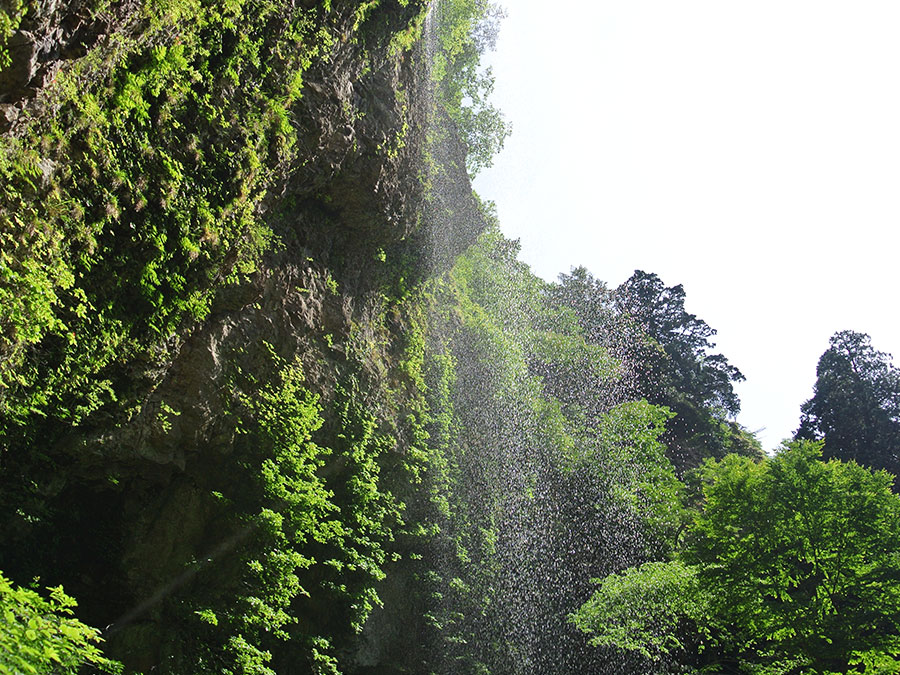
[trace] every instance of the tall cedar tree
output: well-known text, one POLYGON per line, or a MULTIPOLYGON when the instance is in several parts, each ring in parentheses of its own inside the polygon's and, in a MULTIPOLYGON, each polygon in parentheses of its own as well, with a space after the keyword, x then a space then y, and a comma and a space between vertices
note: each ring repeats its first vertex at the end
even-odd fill
POLYGON ((895 475, 900 474, 900 372, 892 366, 890 356, 871 347, 870 336, 852 331, 841 331, 832 336, 829 347, 819 359, 813 397, 802 405, 800 425, 796 433, 798 439, 825 440, 824 457, 846 460, 854 460, 869 467, 887 470, 895 475))

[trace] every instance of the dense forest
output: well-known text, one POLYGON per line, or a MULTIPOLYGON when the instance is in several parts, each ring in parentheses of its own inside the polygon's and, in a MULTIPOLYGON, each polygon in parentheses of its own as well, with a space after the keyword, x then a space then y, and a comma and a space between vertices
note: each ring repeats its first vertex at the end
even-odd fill
POLYGON ((490 101, 493 77, 479 62, 496 38, 502 10, 485 0, 5 0, 0 18, 0 673, 329 674, 736 673, 778 675, 900 672, 900 378, 900 373, 864 333, 839 332, 819 361, 813 397, 803 405, 795 437, 770 457, 738 422, 740 370, 715 350, 715 329, 685 309, 685 290, 640 269, 614 289, 579 266, 550 283, 534 276, 470 182, 502 146, 510 127, 490 101))

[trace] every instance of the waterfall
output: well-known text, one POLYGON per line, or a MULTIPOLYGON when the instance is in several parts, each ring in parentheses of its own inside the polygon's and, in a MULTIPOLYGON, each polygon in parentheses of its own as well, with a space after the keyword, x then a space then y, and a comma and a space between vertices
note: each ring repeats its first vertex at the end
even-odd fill
MULTIPOLYGON (((590 595, 592 579, 621 569, 645 557, 649 546, 639 506, 622 495, 634 490, 643 466, 615 453, 607 415, 625 401, 620 369, 602 346, 588 344, 582 334, 553 324, 543 313, 552 311, 546 288, 516 257, 519 247, 501 236, 493 215, 474 196, 465 166, 465 145, 443 102, 432 68, 441 57, 441 32, 447 0, 434 0, 426 15, 420 55, 427 90, 421 94, 426 122, 422 172, 426 187, 422 255, 436 278, 428 321, 427 352, 430 463, 412 511, 436 529, 421 552, 423 564, 404 572, 415 579, 405 585, 389 579, 384 592, 386 607, 370 619, 367 664, 404 658, 403 649, 386 643, 416 637, 418 662, 403 664, 412 672, 456 673, 487 672, 505 675, 641 672, 633 660, 589 646, 567 619, 590 595), (409 614, 387 605, 391 601, 424 607, 425 624, 386 629, 391 623, 409 620, 409 614), (584 372, 559 365, 571 356, 546 349, 560 338, 567 349, 586 352, 584 372), (578 410, 590 411, 596 419, 582 425, 578 410)), ((648 424, 636 413, 623 424, 648 424)))

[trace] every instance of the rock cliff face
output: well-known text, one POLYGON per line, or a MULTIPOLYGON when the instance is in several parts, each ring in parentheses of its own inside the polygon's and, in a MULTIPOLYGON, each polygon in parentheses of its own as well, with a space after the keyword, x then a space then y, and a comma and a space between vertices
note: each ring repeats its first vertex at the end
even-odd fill
MULTIPOLYGON (((109 654, 139 672, 214 672, 226 652, 233 663, 249 663, 269 650, 285 672, 327 672, 341 648, 346 656, 364 617, 389 549, 392 490, 403 490, 403 466, 415 431, 408 420, 418 395, 406 361, 417 308, 411 289, 433 265, 423 251, 439 229, 459 233, 437 256, 445 262, 484 226, 466 175, 464 148, 457 142, 444 146, 441 176, 429 188, 425 125, 435 116, 423 52, 400 46, 398 35, 413 36, 426 8, 424 1, 245 2, 237 16, 217 15, 216 3, 165 2, 168 24, 152 14, 158 3, 59 1, 27 5, 5 41, 9 64, 0 71, 0 132, 44 174, 40 183, 10 182, 0 212, 8 219, 27 204, 55 242, 51 260, 72 269, 46 306, 56 315, 31 337, 12 319, 3 318, 6 363, 34 377, 0 387, 8 417, 0 459, 17 487, 2 495, 0 568, 23 581, 37 574, 79 597, 83 620, 105 628, 109 654), (197 241, 152 270, 159 289, 169 274, 175 291, 152 303, 176 301, 199 261, 218 260, 197 276, 196 294, 209 299, 206 308, 147 331, 161 311, 130 299, 128 247, 151 217, 175 219, 186 209, 197 241), (228 156, 249 188, 225 181, 220 220, 244 207, 264 236, 220 234, 173 184, 181 176, 204 194, 225 169, 202 169, 213 152, 228 156), (292 73, 255 64, 260 83, 240 79, 240 59, 254 61, 253 49, 270 49, 290 66, 286 45, 309 52, 312 38, 319 42, 295 81, 300 87, 288 106, 228 108, 228 98, 256 101, 248 92, 292 73), (271 534, 259 518, 311 486, 321 487, 320 522, 305 533, 271 534), (71 383, 104 381, 105 402, 83 404, 84 416, 68 421, 47 384, 45 364, 57 363, 71 383), (196 92, 178 117, 166 113, 166 90, 134 82, 151 68, 163 79, 163 66, 194 72, 196 92), (298 557, 276 599, 265 582, 249 582, 246 567, 292 541, 298 557), (308 452, 313 469, 266 482, 269 458, 255 459, 259 447, 273 452, 308 452), (319 419, 289 442, 276 434, 277 409, 296 401, 319 419), (257 41, 229 53, 230 24, 255 13, 265 17, 257 41), (120 337, 102 363, 71 347, 93 331, 120 337), (150 147, 136 140, 141 155, 94 161, 99 147, 128 148, 128 133, 178 145, 150 147), (223 28, 214 46, 181 49, 198 19, 223 28), (70 108, 91 119, 76 136, 51 131, 70 108), (254 134, 253 125, 268 124, 250 153, 228 147, 233 138, 254 134), (81 204, 59 221, 46 212, 60 195, 81 204), (346 505, 362 477, 371 482, 359 515, 346 505), (360 570, 342 590, 325 562, 360 570), (110 175, 124 185, 101 205, 94 196, 110 175), (260 480, 260 503, 240 503, 247 480, 260 480), (81 240, 51 233, 56 224, 92 229, 81 240), (205 91, 202 81, 230 58, 237 64, 205 91), (204 636, 216 622, 232 625, 225 638, 204 636), (286 372, 302 373, 303 395, 289 387, 286 372), (105 326, 125 326, 143 311, 150 318, 116 334, 105 326), (61 94, 56 75, 87 90, 61 94), (267 31, 284 23, 284 38, 270 46, 267 31), (449 189, 465 196, 450 211, 444 195, 449 189), (166 170, 155 176, 149 158, 156 152, 166 170), (261 252, 250 260, 242 251, 249 241, 261 252), (180 55, 212 53, 207 63, 180 55), (119 282, 110 284, 109 268, 122 270, 119 282)), ((17 271, 25 266, 31 226, 8 220, 17 271)), ((168 251, 172 228, 156 245, 168 251)))
POLYGON ((85 56, 89 51, 111 35, 140 30, 140 3, 134 1, 115 3, 102 12, 95 9, 96 3, 85 0, 52 0, 45 2, 26 3, 24 8, 12 13, 13 19, 21 12, 21 20, 5 41, 5 49, 8 54, 8 65, 0 71, 0 131, 9 131, 32 101, 47 87, 64 64, 85 56))

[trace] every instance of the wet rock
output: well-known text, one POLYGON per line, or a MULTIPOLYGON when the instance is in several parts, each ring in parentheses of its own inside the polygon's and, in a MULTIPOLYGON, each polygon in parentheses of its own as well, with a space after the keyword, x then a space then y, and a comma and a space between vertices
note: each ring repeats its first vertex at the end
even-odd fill
MULTIPOLYGON (((88 0, 44 0, 32 4, 19 29, 10 37, 7 45, 12 62, 0 72, 0 103, 17 104, 23 109, 49 85, 64 61, 84 56, 90 48, 112 33, 133 30, 137 24, 135 20, 140 11, 140 0, 126 0, 115 3, 104 13, 94 13, 88 0)), ((13 121, 0 119, 0 133, 16 130, 13 121)))
POLYGON ((10 65, 0 72, 0 102, 10 102, 24 90, 33 77, 37 69, 38 46, 33 34, 25 31, 17 31, 8 40, 7 47, 11 61, 10 65))
POLYGON ((17 120, 20 112, 20 109, 15 105, 7 103, 0 103, 0 132, 4 131, 17 120))
MULTIPOLYGON (((377 251, 418 246, 423 220, 419 217, 426 194, 417 168, 424 146, 424 102, 429 98, 411 57, 402 60, 377 51, 376 44, 417 10, 414 1, 384 12, 383 35, 366 35, 368 42, 338 41, 329 60, 304 75, 305 89, 291 113, 297 128, 302 162, 286 171, 260 207, 269 225, 289 245, 268 255, 251 278, 220 290, 208 317, 164 339, 153 372, 123 371, 121 378, 134 376, 132 407, 115 420, 95 419, 67 436, 57 451, 68 460, 64 483, 89 485, 114 473, 125 508, 149 515, 132 518, 125 557, 137 572, 123 581, 136 599, 152 596, 156 585, 178 573, 213 525, 213 510, 197 495, 209 493, 208 477, 217 475, 234 454, 237 435, 234 418, 236 367, 262 382, 278 383, 270 349, 287 362, 301 362, 307 387, 319 396, 327 417, 342 372, 353 358, 363 404, 385 427, 401 428, 402 393, 391 393, 391 406, 384 401, 388 391, 399 392, 395 352, 404 340, 402 325, 385 325, 382 290, 373 259, 377 251), (365 355, 352 355, 352 337, 365 347, 365 355)), ((48 85, 64 58, 80 56, 93 44, 127 24, 135 3, 119 3, 106 19, 91 19, 77 0, 47 2, 19 40, 18 69, 10 76, 10 97, 0 105, 0 130, 15 123, 27 106, 26 95, 48 85)), ((134 664, 151 669, 161 628, 151 622, 146 635, 136 621, 131 637, 120 637, 119 653, 146 652, 146 663, 136 656, 134 664)), ((462 146, 453 144, 449 182, 460 181, 457 191, 469 194, 462 146)), ((476 205, 463 202, 449 228, 479 227, 476 205)), ((353 24, 357 2, 335 0, 332 20, 353 24)), ((38 164, 44 181, 49 181, 58 167, 48 160, 38 164)), ((406 441, 396 433, 398 448, 406 441)), ((449 227, 442 219, 434 227, 449 227)))

